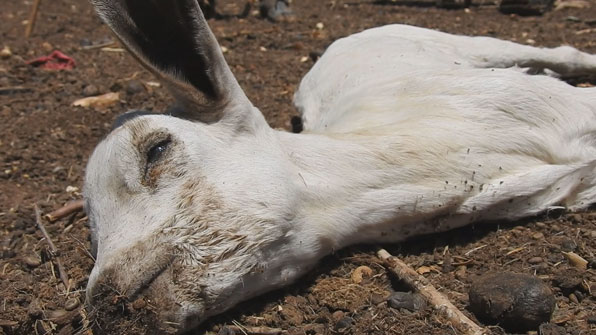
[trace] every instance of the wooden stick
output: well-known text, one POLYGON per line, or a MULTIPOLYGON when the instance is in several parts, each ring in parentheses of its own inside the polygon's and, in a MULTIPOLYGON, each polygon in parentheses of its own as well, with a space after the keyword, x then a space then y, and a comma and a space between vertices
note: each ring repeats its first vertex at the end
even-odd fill
POLYGON ((83 210, 84 201, 82 198, 77 200, 69 201, 62 207, 49 213, 44 216, 49 222, 54 222, 71 214, 83 210))
POLYGON ((62 263, 58 254, 58 250, 51 239, 44 226, 42 220, 40 211, 37 205, 38 204, 34 204, 34 208, 36 217, 36 221, 38 226, 46 240, 49 246, 50 250, 50 254, 56 262, 61 280, 64 284, 67 291, 69 287, 69 279, 62 263))
POLYGON ((29 92, 34 91, 30 88, 29 88, 21 86, 13 86, 9 87, 0 87, 0 95, 7 95, 21 93, 29 92))
POLYGON ((393 256, 383 249, 377 252, 378 257, 384 261, 389 270, 397 276, 401 280, 418 292, 433 306, 433 308, 441 313, 451 321, 454 326, 460 330, 463 334, 472 335, 483 335, 487 333, 486 331, 471 320, 458 309, 424 277, 420 275, 413 269, 399 259, 393 256))
POLYGON ((35 0, 29 19, 26 29, 25 33, 25 37, 28 38, 30 37, 34 27, 37 17, 38 11, 40 4, 41 0, 35 0))
POLYGON ((225 327, 235 332, 235 333, 239 333, 251 335, 278 335, 285 334, 283 330, 278 328, 260 327, 239 326, 237 325, 226 325, 225 327))

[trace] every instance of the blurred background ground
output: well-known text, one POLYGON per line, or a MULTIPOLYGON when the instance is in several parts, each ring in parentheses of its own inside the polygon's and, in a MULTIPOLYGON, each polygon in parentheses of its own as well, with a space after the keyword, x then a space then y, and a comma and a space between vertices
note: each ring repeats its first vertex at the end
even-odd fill
MULTIPOLYGON (((71 199, 79 198, 86 161, 95 144, 109 131, 112 120, 121 112, 134 108, 163 111, 171 101, 165 90, 116 43, 105 48, 95 47, 115 40, 106 26, 102 25, 86 0, 61 0, 43 1, 32 38, 24 39, 24 31, 33 1, 2 1, 0 15, 0 88, 17 87, 21 89, 3 91, 0 97, 0 334, 69 334, 81 329, 87 321, 85 311, 79 311, 77 305, 82 304, 87 277, 93 265, 88 249, 88 231, 83 213, 46 225, 63 261, 70 280, 69 287, 64 287, 48 254, 47 244, 34 222, 33 204, 37 203, 46 214, 71 199), (65 71, 50 71, 26 65, 25 61, 48 54, 58 49, 75 60, 76 68, 65 71), (116 104, 97 109, 72 106, 73 100, 109 92, 120 93, 116 104)), ((352 0, 348 1, 295 0, 291 5, 297 17, 294 22, 272 23, 261 19, 254 13, 243 19, 231 18, 209 21, 231 67, 249 97, 274 127, 290 129, 290 118, 297 114, 291 103, 294 90, 315 59, 333 40, 370 27, 393 23, 411 24, 459 34, 492 36, 538 46, 571 45, 587 52, 596 53, 596 2, 566 1, 576 4, 538 16, 504 15, 488 2, 474 2, 469 9, 440 9, 433 2, 352 0)), ((577 214, 550 213, 522 222, 480 224, 455 231, 384 247, 421 272, 467 314, 467 289, 476 276, 491 271, 510 271, 537 275, 553 289, 558 304, 551 323, 542 329, 543 334, 596 334, 596 282, 593 269, 596 249, 596 211, 577 214), (591 262, 588 270, 576 270, 562 254, 571 250, 591 262)), ((268 326, 285 329, 290 334, 457 334, 456 330, 429 308, 416 312, 391 309, 384 300, 391 290, 402 289, 391 278, 375 256, 375 248, 357 245, 323 259, 318 268, 295 285, 252 300, 208 322, 194 333, 218 333, 226 325, 268 326), (372 269, 374 275, 357 285, 352 279, 351 273, 362 264, 372 269)), ((220 13, 231 14, 241 12, 244 1, 221 0, 220 13)), ((506 333, 498 327, 491 327, 493 334, 506 333)))

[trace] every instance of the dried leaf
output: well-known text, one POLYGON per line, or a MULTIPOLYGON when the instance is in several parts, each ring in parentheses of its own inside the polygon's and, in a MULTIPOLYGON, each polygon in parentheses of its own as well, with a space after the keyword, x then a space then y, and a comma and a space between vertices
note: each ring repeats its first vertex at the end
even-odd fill
POLYGON ((587 269, 588 261, 583 258, 575 253, 573 252, 563 252, 563 254, 573 266, 580 269, 585 270, 587 269))

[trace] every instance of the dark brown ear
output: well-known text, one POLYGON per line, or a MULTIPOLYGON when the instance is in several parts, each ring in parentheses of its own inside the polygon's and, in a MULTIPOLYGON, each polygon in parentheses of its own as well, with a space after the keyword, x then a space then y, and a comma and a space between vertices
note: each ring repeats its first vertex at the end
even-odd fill
MULTIPOLYGON (((232 74, 196 0, 91 0, 100 16, 116 34, 134 56, 163 82, 182 106, 184 111, 182 117, 209 123, 216 122, 226 117, 227 106, 251 105, 232 74)), ((236 114, 232 119, 239 119, 236 114)))

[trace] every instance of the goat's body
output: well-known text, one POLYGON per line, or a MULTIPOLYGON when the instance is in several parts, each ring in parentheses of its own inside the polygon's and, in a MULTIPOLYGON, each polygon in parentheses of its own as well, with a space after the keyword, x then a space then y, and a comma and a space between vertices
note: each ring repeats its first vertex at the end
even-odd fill
POLYGON ((139 60, 162 79, 184 107, 186 119, 161 115, 148 115, 124 122, 99 144, 90 159, 85 182, 86 205, 98 256, 86 293, 91 303, 106 287, 134 300, 140 293, 151 298, 157 319, 182 331, 253 296, 290 283, 316 264, 317 260, 336 249, 354 243, 400 241, 415 235, 444 231, 480 220, 516 219, 543 211, 556 204, 575 210, 585 208, 596 200, 596 89, 572 87, 552 77, 527 75, 524 68, 549 69, 562 75, 596 74, 596 58, 571 48, 540 49, 489 38, 455 36, 419 28, 396 25, 369 30, 335 42, 304 79, 294 101, 303 114, 305 132, 301 135, 271 130, 258 110, 249 102, 227 66, 195 0, 177 0, 185 11, 173 10, 170 1, 94 0, 100 13, 139 60), (170 34, 155 34, 154 22, 179 34, 173 44, 170 34), (162 46, 175 47, 177 52, 162 54, 162 46))
MULTIPOLYGON (((341 192, 330 197, 333 201, 326 210, 329 216, 341 198, 346 203, 337 210, 339 228, 334 233, 352 235, 343 245, 355 242, 386 240, 398 241, 413 235, 442 231, 480 220, 515 219, 539 213, 554 205, 563 205, 572 210, 585 208, 596 200, 596 93, 594 88, 576 88, 552 77, 527 75, 521 65, 556 70, 562 74, 596 73, 596 57, 565 47, 554 49, 539 49, 494 39, 456 36, 414 27, 395 25, 366 31, 338 41, 332 46, 304 79, 296 96, 296 104, 303 113, 305 132, 344 142, 334 147, 319 139, 313 143, 312 151, 321 150, 320 159, 327 162, 308 167, 301 173, 307 186, 346 181, 341 192), (309 181, 309 169, 319 175, 327 168, 332 174, 309 181), (349 147, 361 147, 359 155, 345 151, 349 147), (353 230, 347 218, 354 218, 353 230)), ((324 194, 325 188, 316 191, 324 194)))

